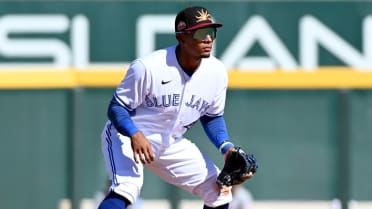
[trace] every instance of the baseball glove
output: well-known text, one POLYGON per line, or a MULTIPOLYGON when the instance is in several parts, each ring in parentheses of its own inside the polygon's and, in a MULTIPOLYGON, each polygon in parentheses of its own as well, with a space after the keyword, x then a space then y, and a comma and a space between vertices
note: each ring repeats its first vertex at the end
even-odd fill
POLYGON ((225 162, 224 166, 222 170, 217 179, 217 184, 221 186, 225 185, 226 186, 230 186, 242 183, 253 176, 257 169, 258 165, 254 156, 255 155, 245 153, 240 147, 234 147, 234 149, 228 153, 225 162))

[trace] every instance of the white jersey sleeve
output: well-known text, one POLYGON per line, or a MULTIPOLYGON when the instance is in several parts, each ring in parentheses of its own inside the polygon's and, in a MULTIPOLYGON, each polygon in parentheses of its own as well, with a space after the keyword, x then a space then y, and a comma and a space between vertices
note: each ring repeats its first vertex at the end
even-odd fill
POLYGON ((143 102, 145 97, 148 92, 148 87, 151 82, 151 77, 147 75, 146 69, 142 62, 138 60, 134 60, 131 64, 124 78, 116 90, 115 95, 116 100, 130 111, 134 110, 137 107, 143 102))
MULTIPOLYGON (((226 94, 228 83, 228 79, 227 70, 225 66, 219 61, 215 59, 215 62, 214 69, 219 76, 216 76, 217 82, 211 85, 215 84, 216 85, 211 87, 215 89, 216 89, 216 93, 213 99, 213 103, 210 105, 205 114, 208 116, 219 116, 223 115, 225 106, 226 94)), ((211 83, 206 83, 208 84, 206 85, 211 84, 211 83)))

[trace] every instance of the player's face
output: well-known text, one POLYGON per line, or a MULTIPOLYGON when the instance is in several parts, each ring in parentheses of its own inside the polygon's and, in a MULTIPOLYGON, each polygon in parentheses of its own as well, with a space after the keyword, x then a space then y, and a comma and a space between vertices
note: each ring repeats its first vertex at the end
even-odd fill
POLYGON ((188 42, 187 46, 189 53, 193 55, 194 56, 201 58, 206 58, 210 56, 213 42, 216 37, 216 28, 202 28, 194 31, 191 31, 185 34, 188 38, 188 42))

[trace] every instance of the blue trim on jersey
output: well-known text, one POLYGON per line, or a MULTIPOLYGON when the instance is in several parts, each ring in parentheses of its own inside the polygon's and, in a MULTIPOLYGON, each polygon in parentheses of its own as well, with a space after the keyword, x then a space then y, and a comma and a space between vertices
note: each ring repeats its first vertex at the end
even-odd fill
MULTIPOLYGON (((223 116, 212 117, 208 116, 205 115, 200 118, 201 123, 204 129, 204 130, 212 143, 218 148, 216 149, 220 149, 220 147, 224 142, 229 141, 229 137, 226 125, 223 116)), ((227 148, 226 146, 226 148, 222 150, 221 149, 222 153, 226 152, 227 148)), ((234 145, 232 143, 228 146, 234 146, 234 145)))
POLYGON ((117 100, 115 101, 122 105, 129 111, 133 111, 133 109, 129 106, 118 96, 116 92, 114 94, 114 98, 117 100))
POLYGON ((106 137, 105 138, 108 145, 107 149, 110 161, 111 168, 112 174, 112 178, 113 184, 117 186, 119 184, 116 177, 116 168, 114 160, 113 152, 112 147, 111 133, 110 131, 112 124, 111 122, 110 124, 108 124, 105 131, 106 135, 106 137))
POLYGON ((132 112, 128 111, 126 108, 119 104, 119 103, 116 99, 116 97, 113 97, 110 103, 107 114, 109 118, 115 127, 119 132, 120 133, 126 136, 130 137, 134 134, 140 130, 135 126, 130 116, 132 112))

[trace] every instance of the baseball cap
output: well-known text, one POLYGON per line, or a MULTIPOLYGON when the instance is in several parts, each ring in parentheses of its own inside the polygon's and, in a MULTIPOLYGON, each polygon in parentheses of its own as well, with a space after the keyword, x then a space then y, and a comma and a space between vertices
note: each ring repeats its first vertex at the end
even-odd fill
POLYGON ((206 8, 198 6, 193 6, 184 9, 177 14, 175 21, 175 30, 176 32, 183 31, 188 31, 195 30, 200 28, 211 27, 217 28, 218 27, 222 27, 223 23, 219 23, 213 22, 212 17, 206 8))

